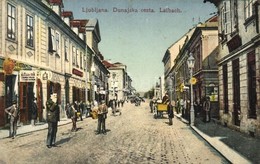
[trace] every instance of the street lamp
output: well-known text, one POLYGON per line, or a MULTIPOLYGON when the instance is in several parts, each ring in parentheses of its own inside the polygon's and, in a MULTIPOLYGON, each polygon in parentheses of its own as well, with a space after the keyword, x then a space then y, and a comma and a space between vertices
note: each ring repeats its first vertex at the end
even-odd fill
POLYGON ((170 96, 170 101, 172 104, 172 94, 173 88, 172 90, 173 86, 173 75, 171 72, 168 77, 168 81, 167 79, 168 83, 168 89, 170 93, 169 92, 170 96))
POLYGON ((195 61, 195 60, 192 53, 190 53, 190 55, 187 61, 188 68, 190 69, 190 88, 191 100, 190 104, 191 102, 190 115, 190 123, 193 127, 194 123, 194 111, 193 96, 193 83, 192 85, 191 80, 193 75, 193 71, 192 73, 194 67, 195 61))
POLYGON ((85 103, 89 102, 88 101, 88 76, 87 61, 87 53, 86 51, 85 62, 85 103))
POLYGON ((115 95, 115 81, 116 73, 114 71, 112 75, 113 81, 113 98, 115 99, 116 98, 115 95))
POLYGON ((92 100, 93 104, 95 100, 95 92, 94 88, 95 78, 95 67, 93 62, 91 67, 92 77, 92 88, 93 86, 92 91, 92 96, 93 102, 92 100))

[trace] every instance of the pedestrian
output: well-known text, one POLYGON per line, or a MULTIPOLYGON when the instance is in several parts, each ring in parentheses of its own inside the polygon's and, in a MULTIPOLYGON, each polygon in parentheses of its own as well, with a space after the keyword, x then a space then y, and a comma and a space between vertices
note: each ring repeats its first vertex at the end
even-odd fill
POLYGON ((79 106, 80 118, 82 122, 83 120, 83 116, 82 118, 83 112, 85 110, 85 106, 83 102, 84 101, 80 101, 79 106))
POLYGON ((184 118, 184 104, 185 104, 183 99, 181 98, 179 102, 180 106, 180 110, 182 118, 184 118))
POLYGON ((180 101, 177 97, 176 104, 176 111, 178 115, 180 112, 181 104, 180 106, 180 101))
POLYGON ((115 105, 116 102, 114 98, 112 101, 111 99, 111 104, 110 105, 112 109, 112 114, 115 115, 116 113, 116 103, 115 105))
POLYGON ((211 98, 207 97, 203 104, 203 109, 205 114, 204 117, 203 121, 206 122, 210 122, 211 118, 210 112, 211 110, 210 111, 211 108, 210 99, 211 98))
POLYGON ((72 127, 71 131, 73 132, 77 131, 76 123, 77 119, 77 110, 76 112, 75 108, 73 104, 71 104, 69 109, 70 113, 69 111, 70 115, 70 117, 72 121, 72 127))
POLYGON ((90 115, 91 109, 91 105, 89 101, 87 101, 86 106, 86 114, 85 112, 86 118, 90 115))
POLYGON ((121 100, 121 106, 122 108, 124 104, 124 100, 121 100))
POLYGON ((119 109, 121 104, 120 101, 120 100, 117 100, 117 105, 119 109))
POLYGON ((13 101, 11 106, 5 109, 5 111, 9 116, 10 122, 9 137, 12 137, 13 140, 16 136, 17 130, 17 123, 19 116, 19 110, 18 110, 16 101, 13 101))
POLYGON ((52 97, 46 102, 47 112, 47 113, 48 131, 46 145, 48 148, 55 147, 56 137, 57 131, 58 121, 60 121, 60 114, 59 107, 57 101, 57 95, 58 94, 54 93, 50 96, 52 97))
POLYGON ((163 104, 167 104, 170 100, 169 99, 168 93, 164 93, 166 94, 163 96, 162 102, 163 104))
POLYGON ((167 109, 167 111, 169 122, 170 127, 173 123, 172 120, 174 116, 173 108, 173 104, 172 106, 171 102, 168 102, 167 109))
POLYGON ((149 104, 150 108, 150 112, 153 113, 153 105, 154 103, 152 99, 151 99, 149 104))
POLYGON ((69 102, 67 102, 65 109, 66 114, 67 118, 71 118, 70 114, 70 110, 71 106, 69 102))
POLYGON ((38 116, 38 111, 37 102, 36 104, 37 100, 35 97, 33 101, 32 100, 31 113, 31 125, 34 126, 35 126, 36 121, 38 116))
POLYGON ((74 108, 76 111, 76 122, 79 116, 80 116, 79 111, 79 106, 77 101, 74 101, 74 105, 73 103, 74 108))
POLYGON ((98 116, 98 122, 97 133, 95 134, 100 134, 102 132, 104 134, 106 134, 106 130, 105 121, 107 117, 108 109, 107 105, 106 105, 104 100, 102 100, 100 106, 99 104, 97 112, 98 116))
POLYGON ((195 117, 198 117, 199 113, 199 110, 200 106, 199 108, 200 104, 200 99, 198 98, 196 99, 195 97, 194 105, 195 117))

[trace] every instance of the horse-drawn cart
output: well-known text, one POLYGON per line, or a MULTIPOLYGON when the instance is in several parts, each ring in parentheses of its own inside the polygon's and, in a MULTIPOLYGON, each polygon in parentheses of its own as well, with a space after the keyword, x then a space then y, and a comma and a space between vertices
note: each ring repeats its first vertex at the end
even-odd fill
POLYGON ((167 104, 159 103, 158 102, 155 106, 154 111, 154 117, 155 119, 159 117, 163 117, 163 113, 166 112, 167 114, 167 104))

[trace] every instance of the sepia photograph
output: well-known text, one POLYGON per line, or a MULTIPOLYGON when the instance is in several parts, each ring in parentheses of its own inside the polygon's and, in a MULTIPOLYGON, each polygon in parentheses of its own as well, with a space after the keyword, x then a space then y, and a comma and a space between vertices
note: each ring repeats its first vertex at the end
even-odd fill
POLYGON ((0 0, 0 164, 162 164, 259 164, 260 160, 260 0, 255 0, 0 0))

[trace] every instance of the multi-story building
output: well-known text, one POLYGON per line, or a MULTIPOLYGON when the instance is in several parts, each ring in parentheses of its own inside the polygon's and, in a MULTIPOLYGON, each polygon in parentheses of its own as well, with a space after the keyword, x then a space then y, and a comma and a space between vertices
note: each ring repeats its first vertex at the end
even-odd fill
POLYGON ((229 127, 254 136, 255 135, 260 136, 260 90, 260 61, 259 57, 260 45, 260 26, 259 19, 260 17, 259 0, 204 0, 204 2, 211 2, 217 7, 219 16, 219 24, 218 28, 219 32, 219 53, 218 57, 219 83, 219 95, 220 115, 220 119, 223 125, 225 125, 229 127))
POLYGON ((109 72, 102 62, 104 57, 103 56, 100 52, 98 46, 98 44, 101 40, 100 30, 99 27, 99 23, 97 19, 92 19, 87 22, 86 27, 87 44, 90 48, 93 53, 92 56, 90 64, 91 66, 91 72, 90 76, 89 76, 91 80, 92 92, 91 92, 89 97, 93 97, 88 101, 95 101, 99 102, 104 99, 105 100, 109 99, 108 98, 108 91, 107 93, 108 88, 108 84, 107 84, 109 72))
MULTIPOLYGON (((217 53, 216 48, 218 45, 218 27, 217 16, 213 16, 204 23, 200 23, 195 27, 188 32, 179 40, 167 50, 163 60, 165 66, 172 61, 169 59, 174 60, 173 66, 172 64, 170 68, 165 68, 166 81, 170 84, 170 81, 172 81, 173 91, 173 99, 175 100, 179 99, 190 100, 191 96, 190 87, 190 72, 187 64, 187 60, 191 53, 195 60, 195 66, 193 69, 193 75, 196 79, 196 83, 193 86, 193 96, 195 101, 200 101, 206 97, 210 97, 212 104, 212 111, 217 118, 218 104, 217 93, 218 95, 218 75, 216 57, 217 53)), ((185 116, 188 120, 189 114, 189 109, 187 109, 185 116)))
MULTIPOLYGON (((176 80, 177 74, 177 70, 179 71, 178 67, 182 64, 176 63, 176 59, 181 49, 185 43, 186 42, 188 41, 193 33, 195 28, 193 28, 190 30, 174 43, 169 47, 165 53, 165 54, 162 61, 164 64, 164 72, 166 84, 165 88, 171 97, 173 101, 174 99, 176 102, 177 95, 176 97, 177 85, 177 78, 176 80)), ((182 79, 180 78, 178 80, 180 85, 181 82, 182 84, 182 79)), ((180 62, 179 60, 178 62, 180 62)))
POLYGON ((103 62, 104 64, 108 69, 110 73, 109 80, 108 78, 109 88, 109 99, 122 100, 126 100, 128 95, 130 95, 135 94, 135 90, 132 86, 132 81, 131 77, 127 74, 127 66, 119 62, 113 63, 107 62, 109 61, 104 60, 103 62))
POLYGON ((58 97, 58 102, 61 108, 61 115, 64 115, 65 104, 69 102, 80 101, 87 101, 86 88, 91 89, 87 76, 90 72, 92 57, 95 52, 95 48, 87 46, 86 31, 87 24, 90 20, 75 20, 71 11, 62 11, 63 5, 62 0, 45 0, 39 1, 17 0, 2 0, 0 3, 1 7, 0 14, 0 30, 1 28, 0 40, 0 126, 4 126, 8 121, 7 115, 4 113, 4 109, 10 105, 14 99, 18 101, 20 112, 20 123, 28 123, 30 119, 30 114, 31 102, 35 96, 37 100, 39 121, 43 121, 46 117, 46 110, 45 103, 50 97, 51 93, 57 93, 58 97))

